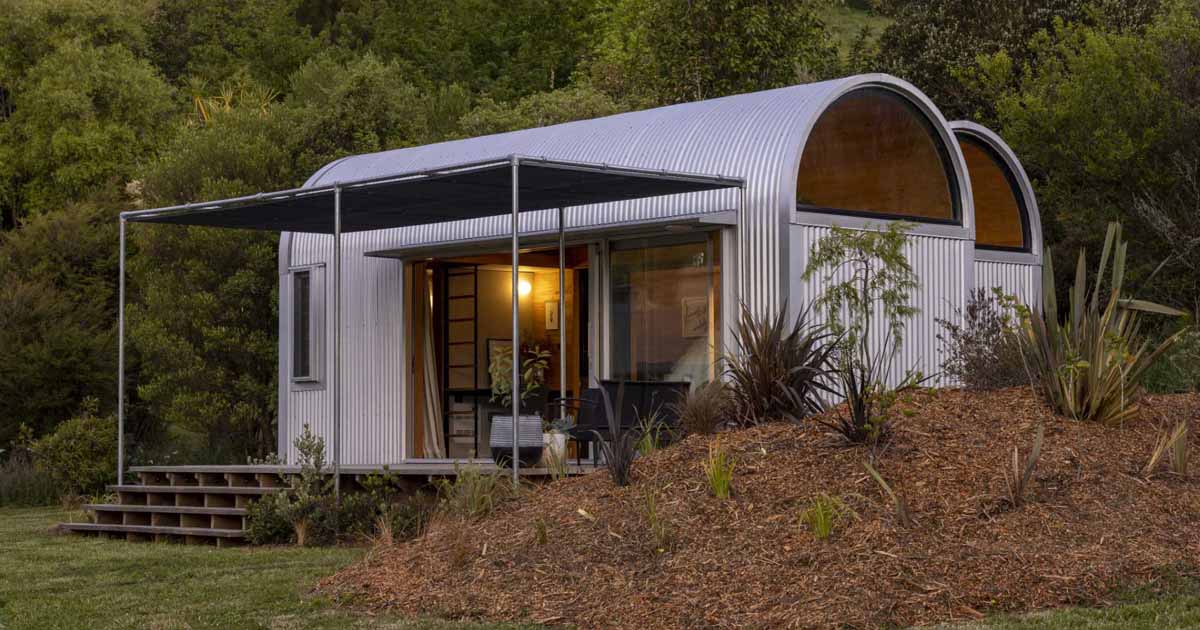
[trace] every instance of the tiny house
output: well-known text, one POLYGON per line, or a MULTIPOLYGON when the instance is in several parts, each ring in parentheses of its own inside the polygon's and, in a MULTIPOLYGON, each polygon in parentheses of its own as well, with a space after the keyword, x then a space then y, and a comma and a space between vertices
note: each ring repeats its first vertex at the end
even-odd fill
POLYGON ((898 364, 936 374, 942 361, 936 319, 955 320, 974 287, 998 287, 1032 304, 1040 293, 1042 237, 1033 190, 1015 154, 993 131, 969 122, 949 122, 919 89, 892 76, 869 74, 531 129, 339 159, 312 175, 306 188, 441 168, 494 156, 511 155, 738 178, 742 186, 522 213, 519 219, 520 263, 515 271, 508 253, 513 221, 502 215, 353 232, 341 238, 341 362, 330 349, 333 239, 329 234, 289 231, 280 238, 279 452, 290 462, 297 458, 292 442, 306 424, 327 437, 334 432, 330 374, 341 369, 339 461, 346 466, 487 460, 488 418, 499 407, 491 399, 489 363, 496 349, 512 341, 512 311, 519 312, 520 339, 549 352, 548 388, 574 395, 604 379, 701 382, 720 377, 715 361, 731 344, 729 325, 743 305, 760 314, 786 307, 796 315, 822 290, 820 280, 802 280, 810 249, 835 226, 866 229, 900 219, 912 224, 907 254, 921 281, 898 364), (561 213, 564 244, 559 257, 558 222, 561 213))

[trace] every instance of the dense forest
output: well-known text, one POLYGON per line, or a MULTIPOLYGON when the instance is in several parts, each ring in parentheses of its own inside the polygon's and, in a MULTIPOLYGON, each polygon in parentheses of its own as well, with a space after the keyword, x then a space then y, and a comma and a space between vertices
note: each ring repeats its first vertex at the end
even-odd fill
MULTIPOLYGON (((1132 277, 1138 295, 1196 312, 1200 307, 1200 3, 1194 0, 596 0, 213 0, 0 0, 0 309, 0 449, 17 439, 21 425, 42 436, 86 406, 103 415, 115 408, 117 212, 296 186, 317 168, 340 156, 509 130, 870 71, 892 72, 925 90, 950 119, 968 117, 998 130, 1020 155, 1037 188, 1047 236, 1066 275, 1076 249, 1099 250, 1107 220, 1121 220, 1131 243, 1132 277)), ((130 427, 135 461, 236 462, 274 450, 277 308, 276 235, 135 225, 130 231, 129 319, 130 427)))

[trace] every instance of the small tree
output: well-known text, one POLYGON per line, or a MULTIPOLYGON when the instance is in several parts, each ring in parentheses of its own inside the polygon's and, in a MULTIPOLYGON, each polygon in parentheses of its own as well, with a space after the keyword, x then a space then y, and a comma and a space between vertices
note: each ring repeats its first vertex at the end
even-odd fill
POLYGON ((850 229, 833 226, 832 232, 814 245, 803 277, 806 281, 819 276, 826 286, 814 304, 838 339, 833 372, 848 406, 835 420, 822 422, 853 443, 875 442, 887 433, 890 410, 900 392, 914 387, 923 380, 919 373, 908 370, 894 387, 887 382, 902 343, 907 319, 919 311, 909 304, 911 292, 919 288, 919 282, 904 253, 910 223, 895 222, 882 229, 850 229), (876 347, 871 341, 881 325, 887 330, 876 347))

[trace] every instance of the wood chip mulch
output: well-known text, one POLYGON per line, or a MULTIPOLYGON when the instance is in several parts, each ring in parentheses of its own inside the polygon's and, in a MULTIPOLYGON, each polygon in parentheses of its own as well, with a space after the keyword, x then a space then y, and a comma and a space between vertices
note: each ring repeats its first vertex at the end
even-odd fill
POLYGON ((1200 562, 1200 474, 1179 478, 1164 469, 1148 480, 1141 475, 1162 426, 1184 419, 1200 420, 1200 395, 1157 396, 1144 399, 1138 417, 1120 428, 1086 424, 1056 416, 1024 388, 985 393, 950 390, 922 392, 906 403, 892 440, 883 448, 846 447, 818 427, 778 423, 711 436, 694 436, 635 463, 633 485, 618 489, 605 471, 546 485, 475 523, 441 519, 419 540, 376 550, 364 560, 323 581, 318 589, 348 606, 414 615, 645 629, 711 627, 868 627, 922 625, 1073 604, 1102 605, 1121 589, 1152 582, 1168 573, 1194 573, 1200 562), (1045 426, 1044 447, 1026 503, 1016 508, 1008 504, 1005 476, 1015 446, 1028 453, 1038 423, 1045 426), (822 492, 841 498, 853 511, 827 540, 818 540, 800 520, 799 514, 822 492), (736 457, 733 498, 722 501, 710 495, 702 467, 714 438, 736 457), (916 525, 902 527, 891 503, 862 465, 873 456, 876 468, 910 506, 916 525), (670 535, 665 550, 656 550, 646 510, 646 493, 656 493, 659 517, 670 535))

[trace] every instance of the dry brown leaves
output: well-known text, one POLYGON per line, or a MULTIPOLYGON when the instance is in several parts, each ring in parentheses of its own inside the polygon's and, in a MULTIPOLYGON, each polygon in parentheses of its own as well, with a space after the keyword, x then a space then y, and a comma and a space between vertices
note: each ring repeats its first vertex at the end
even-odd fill
POLYGON ((1101 604, 1118 588, 1152 580, 1167 568, 1192 570, 1200 555, 1200 474, 1184 479, 1164 474, 1147 481, 1139 473, 1153 449, 1159 424, 1200 417, 1200 396, 1147 398, 1138 419, 1119 429, 1079 423, 1055 416, 1024 389, 986 393, 954 391, 922 392, 909 402, 891 443, 880 449, 841 446, 818 428, 778 424, 723 434, 720 441, 737 457, 733 499, 721 502, 709 494, 702 469, 710 439, 696 436, 637 462, 631 487, 615 488, 604 471, 548 485, 478 523, 440 522, 419 540, 382 551, 324 581, 320 589, 354 606, 389 609, 401 614, 573 624, 582 627, 692 628, 697 627, 870 627, 937 623, 1003 611, 1022 611, 1072 604, 1101 604), (1045 445, 1025 504, 1015 509, 1006 503, 1004 472, 1014 446, 1027 453, 1038 422, 1045 425, 1045 445), (857 515, 841 522, 830 539, 817 541, 800 523, 799 512, 820 492, 840 497, 857 515), (900 527, 891 503, 861 465, 869 459, 910 507, 917 525, 900 527), (646 516, 646 492, 657 492, 659 513, 670 533, 667 551, 655 550, 646 516), (539 543, 535 522, 544 521, 549 543, 539 543))

